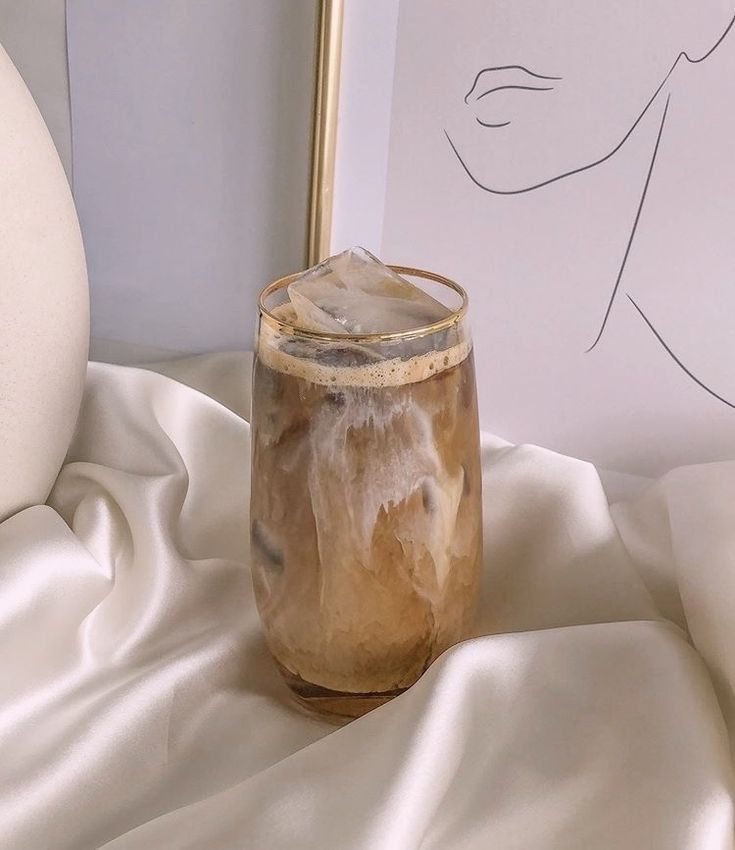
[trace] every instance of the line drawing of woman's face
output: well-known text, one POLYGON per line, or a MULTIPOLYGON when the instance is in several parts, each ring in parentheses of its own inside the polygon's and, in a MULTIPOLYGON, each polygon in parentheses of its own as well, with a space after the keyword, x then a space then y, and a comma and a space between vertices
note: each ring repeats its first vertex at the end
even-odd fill
POLYGON ((532 190, 604 161, 620 147, 644 116, 662 98, 658 96, 679 60, 699 61, 711 51, 731 25, 734 12, 730 0, 514 0, 464 0, 459 4, 427 4, 426 14, 437 14, 436 24, 444 39, 464 39, 452 47, 458 66, 467 69, 465 80, 455 77, 454 103, 444 128, 449 144, 473 181, 488 192, 514 194, 532 190))

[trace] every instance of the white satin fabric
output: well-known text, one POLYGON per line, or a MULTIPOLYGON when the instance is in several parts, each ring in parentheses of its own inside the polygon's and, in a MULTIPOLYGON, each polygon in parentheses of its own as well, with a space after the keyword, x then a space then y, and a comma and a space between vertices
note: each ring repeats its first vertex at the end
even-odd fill
POLYGON ((91 363, 79 431, 47 506, 31 507, 0 524, 0 847, 21 850, 149 850, 153 848, 375 850, 527 850, 716 850, 733 847, 731 736, 735 728, 735 462, 679 469, 628 501, 610 507, 592 466, 533 447, 510 447, 488 438, 484 444, 486 567, 477 638, 448 651, 406 695, 340 730, 294 710, 263 647, 247 564, 248 426, 240 415, 247 409, 247 361, 232 354, 168 366, 179 380, 144 370, 91 363))

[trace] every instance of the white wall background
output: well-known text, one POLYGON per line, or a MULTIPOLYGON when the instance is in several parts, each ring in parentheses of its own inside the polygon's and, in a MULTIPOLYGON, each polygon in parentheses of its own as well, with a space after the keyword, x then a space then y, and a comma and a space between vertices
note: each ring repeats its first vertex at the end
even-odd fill
POLYGON ((92 291, 92 337, 180 351, 199 351, 251 347, 257 291, 271 279, 303 266, 307 204, 315 3, 310 0, 207 0, 123 0, 112 4, 96 0, 68 0, 67 9, 75 194, 86 243, 92 291))
POLYGON ((65 21, 65 0, 0 0, 0 41, 21 74, 34 97, 49 129, 68 176, 71 181, 71 137, 69 91, 67 65, 65 21))
MULTIPOLYGON (((329 253, 334 254, 355 245, 361 245, 377 255, 381 254, 383 219, 387 181, 389 139, 392 119, 391 109, 399 7, 399 0, 349 0, 344 9, 342 56, 339 98, 339 122, 336 154, 333 221, 329 253)), ((400 263, 400 258, 385 256, 384 261, 400 263)))
POLYGON ((735 365, 732 316, 735 312, 735 31, 735 0, 601 3, 497 0, 400 0, 381 255, 446 273, 466 286, 470 294, 482 427, 512 441, 537 443, 618 471, 654 476, 681 464, 735 458, 735 365), (497 76, 519 64, 555 78, 541 91, 512 90, 518 77, 497 76), (598 164, 534 189, 535 184, 609 155, 598 164), (495 75, 483 83, 476 102, 468 94, 482 68, 495 75), (677 58, 683 49, 706 60, 696 64, 677 58), (447 141, 450 136, 467 165, 467 174, 447 141), (611 310, 598 344, 593 346, 608 306, 611 310))
POLYGON ((91 290, 93 355, 119 360, 139 356, 252 347, 257 291, 273 278, 303 267, 306 238, 316 0, 115 0, 0 0, 0 39, 36 98, 72 181, 87 252, 91 290))

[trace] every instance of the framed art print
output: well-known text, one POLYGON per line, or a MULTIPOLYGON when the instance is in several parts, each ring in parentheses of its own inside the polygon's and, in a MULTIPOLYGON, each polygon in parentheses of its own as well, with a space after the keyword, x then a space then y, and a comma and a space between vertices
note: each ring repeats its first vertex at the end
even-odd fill
POLYGON ((653 475, 684 463, 735 457, 735 156, 735 44, 733 0, 677 0, 673 2, 600 4, 577 0, 554 5, 541 0, 464 0, 456 5, 437 0, 348 0, 344 4, 335 127, 331 222, 323 250, 330 254, 357 242, 390 262, 418 265, 452 277, 468 289, 472 301, 482 427, 514 442, 534 442, 620 472, 653 475))

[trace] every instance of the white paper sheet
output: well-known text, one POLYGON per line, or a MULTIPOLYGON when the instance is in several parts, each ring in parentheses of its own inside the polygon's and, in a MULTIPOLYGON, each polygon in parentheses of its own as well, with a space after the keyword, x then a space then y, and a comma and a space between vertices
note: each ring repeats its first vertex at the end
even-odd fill
POLYGON ((477 349, 482 425, 516 442, 533 441, 628 474, 656 474, 678 464, 735 457, 735 216, 735 32, 730 32, 735 3, 728 2, 615 3, 475 0, 452 5, 438 0, 401 0, 382 255, 396 261, 426 266, 456 278, 469 288, 477 349))

